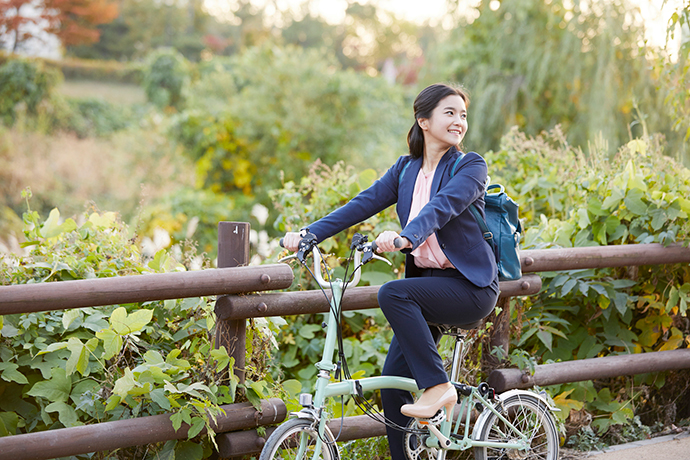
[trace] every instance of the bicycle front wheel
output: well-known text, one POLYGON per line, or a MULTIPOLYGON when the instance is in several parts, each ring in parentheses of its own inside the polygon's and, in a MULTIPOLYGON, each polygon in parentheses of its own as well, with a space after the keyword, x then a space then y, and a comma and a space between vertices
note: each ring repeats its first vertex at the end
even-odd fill
POLYGON ((258 460, 339 460, 337 448, 330 430, 326 428, 319 455, 315 457, 316 451, 316 446, 319 435, 313 421, 305 419, 292 419, 279 426, 268 438, 258 460))
MULTIPOLYGON (((536 397, 525 394, 517 394, 509 397, 497 407, 503 416, 516 428, 523 434, 527 435, 530 445, 527 450, 511 449, 500 447, 475 447, 475 460, 506 460, 510 459, 541 460, 557 460, 559 451, 559 437, 555 422, 547 406, 536 397)), ((480 430, 479 436, 475 439, 480 441, 511 442, 518 440, 520 436, 494 413, 490 413, 480 430)))

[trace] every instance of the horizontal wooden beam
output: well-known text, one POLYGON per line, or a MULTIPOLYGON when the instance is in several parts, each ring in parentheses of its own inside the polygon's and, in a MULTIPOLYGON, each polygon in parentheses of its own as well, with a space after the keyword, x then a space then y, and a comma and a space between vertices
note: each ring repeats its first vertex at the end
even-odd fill
POLYGON ((294 276, 292 270, 287 264, 267 265, 212 269, 196 271, 138 275, 95 279, 0 286, 0 315, 58 310, 160 300, 283 289, 291 286, 294 276))
MULTIPOLYGON (((218 299, 216 306, 216 312, 221 320, 273 316, 281 316, 327 312, 329 307, 323 292, 319 290, 227 296, 218 299)), ((343 311, 366 309, 378 308, 377 295, 380 286, 369 286, 365 287, 354 287, 346 290, 343 300, 343 311)), ((507 297, 536 294, 541 288, 542 284, 539 275, 525 275, 520 280, 500 282, 501 297, 507 297)), ((329 300, 331 291, 327 291, 329 300)))
POLYGON ((549 249, 524 250, 520 251, 521 264, 523 273, 581 269, 633 266, 684 263, 690 263, 690 248, 677 244, 666 246, 656 243, 650 244, 636 244, 549 249))
POLYGON ((530 388, 536 385, 543 386, 630 375, 684 369, 690 368, 690 349, 678 349, 664 351, 624 355, 618 355, 540 365, 536 366, 534 375, 519 369, 498 369, 491 372, 487 382, 499 393, 510 389, 523 389, 530 388))
MULTIPOLYGON (((184 424, 175 432, 169 414, 122 420, 4 437, 0 437, 0 458, 15 460, 44 460, 102 451, 106 451, 172 440, 186 439, 189 426, 184 424)), ((286 418, 287 410, 283 400, 275 398, 261 401, 261 410, 257 411, 250 403, 233 404, 221 406, 226 413, 217 416, 213 429, 217 432, 234 431, 280 423, 286 418)))

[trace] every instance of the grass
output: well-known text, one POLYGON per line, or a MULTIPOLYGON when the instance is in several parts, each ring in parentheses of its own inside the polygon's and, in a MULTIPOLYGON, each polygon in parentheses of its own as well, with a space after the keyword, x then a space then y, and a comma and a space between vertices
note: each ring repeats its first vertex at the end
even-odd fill
POLYGON ((57 88, 58 92, 67 97, 79 99, 82 98, 101 98, 109 102, 116 104, 123 105, 142 104, 146 102, 146 97, 143 88, 137 85, 95 81, 89 80, 66 80, 57 88))

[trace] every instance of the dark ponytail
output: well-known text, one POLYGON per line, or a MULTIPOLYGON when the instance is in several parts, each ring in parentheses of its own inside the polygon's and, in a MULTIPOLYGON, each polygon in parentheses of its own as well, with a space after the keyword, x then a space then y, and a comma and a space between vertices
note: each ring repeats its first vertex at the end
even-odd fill
POLYGON ((469 95, 461 88, 452 87, 444 84, 433 84, 421 91, 416 98, 413 104, 415 120, 413 125, 408 133, 407 140, 410 155, 414 158, 422 157, 424 153, 424 136, 423 131, 418 123, 418 119, 423 118, 430 118, 434 109, 437 107, 441 100, 450 95, 458 95, 463 99, 467 107, 469 107, 469 95))

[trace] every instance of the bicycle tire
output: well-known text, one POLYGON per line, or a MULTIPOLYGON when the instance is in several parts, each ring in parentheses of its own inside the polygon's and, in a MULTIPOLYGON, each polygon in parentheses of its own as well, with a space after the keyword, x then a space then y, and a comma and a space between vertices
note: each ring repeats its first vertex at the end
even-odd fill
MULTIPOLYGON (((534 396, 522 394, 517 394, 509 397, 500 404, 502 415, 523 433, 531 433, 530 448, 526 451, 493 447, 475 447, 475 460, 505 460, 509 459, 534 460, 557 460, 559 453, 559 436, 554 419, 545 403, 534 396)), ((511 441, 517 438, 494 413, 490 413, 480 428, 480 433, 474 440, 487 441, 511 441)))
MULTIPOLYGON (((318 438, 318 434, 312 420, 296 418, 288 421, 279 426, 269 437, 264 446, 260 455, 259 460, 310 460, 315 459, 313 455, 315 443, 318 438), (307 454, 301 459, 297 456, 298 452, 300 439, 306 442, 305 451, 307 454)), ((332 433, 326 428, 324 435, 325 438, 322 444, 321 454, 319 458, 323 460, 339 460, 339 454, 332 433)))

